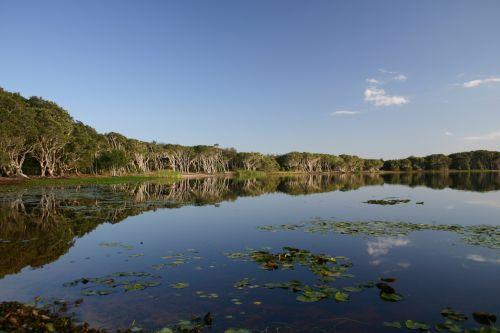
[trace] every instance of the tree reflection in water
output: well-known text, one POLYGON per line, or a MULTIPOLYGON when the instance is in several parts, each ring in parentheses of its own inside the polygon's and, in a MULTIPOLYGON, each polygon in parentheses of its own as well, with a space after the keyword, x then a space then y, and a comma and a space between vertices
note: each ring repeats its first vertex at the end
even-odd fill
POLYGON ((0 277, 18 272, 26 266, 38 267, 54 261, 67 252, 76 239, 95 229, 101 222, 117 223, 128 217, 152 210, 163 208, 177 208, 187 205, 216 205, 224 201, 232 201, 239 197, 256 196, 268 193, 285 193, 291 195, 303 195, 334 191, 350 191, 366 186, 389 184, 400 184, 412 187, 423 186, 437 189, 448 188, 482 192, 500 189, 500 173, 444 173, 347 174, 311 175, 287 177, 268 177, 241 180, 217 177, 194 179, 184 179, 173 184, 164 184, 151 182, 104 186, 19 188, 18 190, 1 193, 0 200, 0 277))

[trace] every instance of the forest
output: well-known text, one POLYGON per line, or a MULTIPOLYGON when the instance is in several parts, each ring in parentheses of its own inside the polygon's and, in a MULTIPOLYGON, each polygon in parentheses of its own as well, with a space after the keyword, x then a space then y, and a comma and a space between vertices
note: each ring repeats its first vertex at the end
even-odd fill
POLYGON ((55 177, 70 175, 93 174, 119 175, 123 174, 171 171, 179 173, 224 173, 238 170, 272 172, 305 172, 309 173, 336 172, 346 173, 392 171, 445 170, 500 170, 500 152, 482 150, 445 155, 435 154, 423 157, 411 157, 395 160, 365 159, 352 155, 337 155, 302 152, 292 152, 281 155, 268 155, 256 152, 238 152, 233 148, 224 148, 214 145, 182 146, 184 145, 139 141, 114 132, 101 134, 91 127, 73 119, 69 113, 55 103, 39 97, 26 98, 17 93, 13 93, 0 88, 0 175, 6 177, 26 177, 30 176, 55 177))

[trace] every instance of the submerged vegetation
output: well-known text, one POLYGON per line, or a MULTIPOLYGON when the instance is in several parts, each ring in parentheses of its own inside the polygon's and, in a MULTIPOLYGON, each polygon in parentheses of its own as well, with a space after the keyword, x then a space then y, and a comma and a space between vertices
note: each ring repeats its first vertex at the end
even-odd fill
POLYGON ((10 93, 0 88, 0 175, 11 177, 15 176, 38 175, 42 177, 89 174, 108 174, 113 175, 135 173, 148 174, 169 171, 181 173, 204 173, 211 174, 237 171, 245 177, 255 176, 257 172, 275 172, 279 171, 316 173, 321 172, 332 172, 351 173, 362 172, 428 170, 500 170, 500 151, 481 151, 467 152, 448 155, 432 155, 424 157, 411 157, 407 159, 384 161, 380 159, 363 159, 357 156, 294 152, 281 155, 267 155, 255 152, 238 152, 232 148, 222 148, 217 145, 201 145, 189 147, 176 144, 166 144, 142 141, 128 138, 118 133, 101 134, 91 127, 73 119, 68 112, 55 103, 39 97, 25 98, 17 93, 10 93))

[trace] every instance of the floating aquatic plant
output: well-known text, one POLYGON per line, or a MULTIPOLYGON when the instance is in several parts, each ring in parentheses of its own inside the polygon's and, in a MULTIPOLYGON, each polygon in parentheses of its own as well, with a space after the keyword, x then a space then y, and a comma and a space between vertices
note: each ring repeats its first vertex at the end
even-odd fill
POLYGON ((432 332, 447 332, 462 333, 460 332, 469 333, 496 333, 500 332, 500 328, 493 326, 496 321, 496 316, 493 314, 485 312, 474 312, 472 316, 477 322, 483 326, 472 328, 465 328, 461 325, 469 319, 466 315, 447 307, 440 312, 445 321, 441 323, 437 323, 433 327, 429 324, 409 319, 403 322, 384 322, 383 325, 389 327, 400 329, 414 330, 432 332))
POLYGON ((158 277, 146 272, 117 272, 101 277, 86 277, 67 282, 62 285, 65 287, 74 287, 80 285, 85 285, 82 289, 81 294, 85 296, 92 296, 96 295, 103 296, 112 294, 117 287, 123 287, 123 291, 128 291, 143 290, 147 288, 159 286, 160 282, 153 280, 160 278, 158 277), (139 281, 136 279, 146 279, 148 280, 139 281))
POLYGON ((404 203, 408 203, 412 200, 406 199, 378 199, 376 200, 369 200, 364 203, 370 204, 381 205, 395 205, 404 203))
POLYGON ((472 315, 475 321, 480 324, 485 325, 492 325, 495 323, 496 323, 497 318, 494 314, 486 312, 473 312, 472 315))
POLYGON ((178 283, 174 283, 170 284, 170 287, 176 289, 184 289, 188 287, 189 287, 189 283, 185 282, 176 282, 178 283))
POLYGON ((468 226, 435 224, 413 223, 398 221, 335 221, 316 219, 307 223, 299 224, 291 224, 260 226, 258 229, 264 231, 302 231, 310 233, 317 233, 326 234, 332 232, 334 233, 358 236, 381 237, 392 237, 405 236, 413 232, 420 231, 445 231, 460 234, 463 242, 469 245, 474 245, 486 247, 494 249, 500 248, 500 226, 496 225, 474 225, 468 226))
MULTIPOLYGON (((307 250, 290 247, 283 247, 282 252, 274 253, 264 250, 255 250, 251 249, 244 252, 226 253, 226 256, 235 260, 252 261, 258 264, 262 269, 270 271, 277 270, 292 270, 297 266, 301 266, 306 268, 318 279, 319 283, 314 285, 306 285, 298 280, 292 280, 285 282, 269 282, 260 284, 261 287, 269 289, 284 289, 299 293, 296 299, 301 302, 315 302, 326 299, 330 299, 339 302, 344 302, 350 300, 350 293, 360 292, 368 288, 373 288, 376 284, 371 282, 344 287, 339 289, 328 284, 340 278, 352 278, 355 276, 348 272, 353 265, 345 256, 333 256, 325 254, 315 254, 307 250)), ((244 278, 235 283, 234 286, 238 290, 256 288, 260 286, 248 278, 244 278)), ((387 297, 394 301, 398 298, 403 299, 400 295, 395 294, 387 297)), ((233 304, 239 304, 233 299, 233 304)))
POLYGON ((251 289, 260 287, 259 286, 259 285, 251 283, 254 280, 249 278, 248 278, 244 278, 239 281, 235 282, 233 286, 237 289, 241 290, 246 288, 251 289))
POLYGON ((203 291, 196 291, 196 293, 200 298, 213 299, 218 299, 219 297, 220 296, 216 293, 207 293, 203 291))
POLYGON ((119 242, 101 242, 99 245, 99 246, 104 247, 117 247, 122 248, 126 250, 132 250, 134 247, 131 245, 119 242))

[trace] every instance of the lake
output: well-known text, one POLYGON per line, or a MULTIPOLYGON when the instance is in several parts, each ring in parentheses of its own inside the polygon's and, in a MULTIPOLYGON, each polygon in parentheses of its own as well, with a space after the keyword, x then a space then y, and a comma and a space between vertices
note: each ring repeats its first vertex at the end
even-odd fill
POLYGON ((13 300, 40 306, 78 300, 69 310, 80 320, 110 330, 131 328, 136 331, 154 332, 164 328, 195 330, 205 325, 203 317, 213 319, 210 332, 269 332, 375 332, 398 331, 393 326, 437 325, 480 327, 470 314, 478 312, 500 313, 500 173, 418 173, 378 175, 315 175, 295 177, 271 177, 243 180, 224 178, 185 179, 171 185, 152 182, 101 186, 41 187, 11 187, 0 190, 0 302, 13 300))

